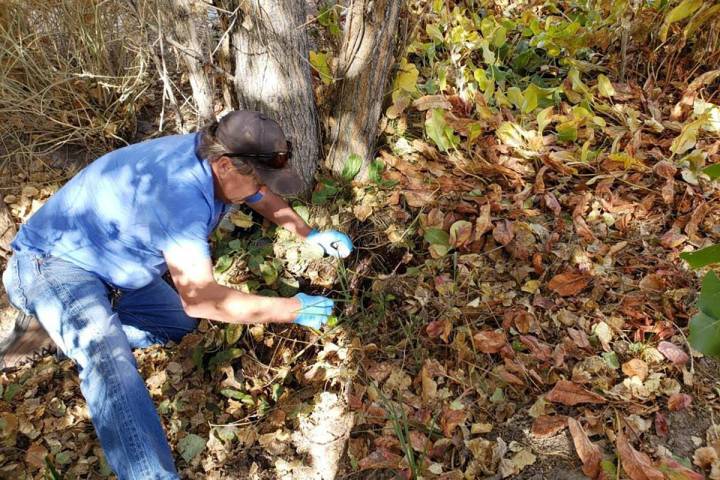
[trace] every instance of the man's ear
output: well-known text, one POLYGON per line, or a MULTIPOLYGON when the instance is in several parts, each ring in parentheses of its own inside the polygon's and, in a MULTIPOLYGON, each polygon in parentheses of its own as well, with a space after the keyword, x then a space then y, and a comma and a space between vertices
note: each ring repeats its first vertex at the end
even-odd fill
POLYGON ((234 166, 231 159, 226 156, 221 156, 215 160, 217 167, 216 171, 224 176, 226 175, 234 169, 234 166))

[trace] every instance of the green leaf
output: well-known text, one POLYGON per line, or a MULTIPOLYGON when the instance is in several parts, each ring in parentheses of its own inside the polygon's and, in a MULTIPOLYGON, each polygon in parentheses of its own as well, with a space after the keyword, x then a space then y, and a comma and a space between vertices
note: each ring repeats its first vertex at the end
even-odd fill
POLYGON ((333 81, 333 79, 328 62, 328 57, 326 52, 320 52, 310 51, 309 56, 310 63, 312 66, 318 73, 323 83, 327 85, 331 84, 333 81))
POLYGON ((231 267, 233 262, 233 258, 229 255, 223 255, 217 259, 216 263, 214 268, 216 273, 223 273, 231 267))
POLYGON ((379 159, 374 159, 371 163, 369 169, 369 179, 376 183, 380 183, 382 180, 382 174, 384 170, 385 166, 383 161, 379 159))
POLYGON ((620 363, 616 354, 614 351, 610 351, 612 352, 604 352, 602 355, 603 358, 608 367, 612 369, 616 369, 620 368, 620 363))
POLYGON ((322 180, 320 190, 313 192, 312 197, 312 202, 317 205, 321 205, 327 202, 331 198, 337 194, 339 190, 335 183, 331 180, 322 180))
POLYGON ((446 255, 450 251, 449 246, 445 245, 437 244, 431 244, 428 249, 430 253, 433 258, 440 258, 446 255))
POLYGON ((576 68, 572 68, 568 73, 568 77, 571 81, 572 88, 575 92, 584 94, 588 93, 589 89, 581 80, 580 73, 576 68))
POLYGON ((306 223, 309 222, 310 215, 310 211, 308 207, 298 202, 294 202, 292 207, 293 209, 306 223))
POLYGON ((440 150, 444 152, 457 146, 459 142, 459 137, 456 136, 453 129, 447 125, 445 118, 445 111, 441 109, 432 109, 431 113, 428 117, 425 123, 426 134, 430 137, 440 150))
POLYGON ((250 395, 244 392, 234 389, 226 388, 222 389, 220 393, 225 397, 240 401, 245 404, 250 406, 254 406, 255 402, 254 398, 250 395))
POLYGON ((449 234, 442 229, 434 228, 428 228, 424 234, 424 238, 429 244, 434 245, 440 245, 449 247, 449 234))
POLYGON ((242 335, 243 331, 243 324, 230 324, 225 327, 225 340, 227 345, 231 346, 238 342, 242 335))
POLYGON ((609 479, 617 478, 617 469, 616 465, 612 461, 608 459, 603 459, 600 464, 601 468, 605 474, 605 478, 611 478, 609 479))
POLYGON ((282 394, 284 391, 284 389, 282 385, 278 383, 274 383, 271 388, 271 397, 274 402, 277 402, 280 398, 282 394))
POLYGON ((211 368, 221 364, 227 363, 237 358, 241 357, 244 352, 243 349, 237 348, 231 348, 220 352, 216 354, 210 359, 208 363, 208 367, 211 368))
POLYGON ((503 391, 500 387, 496 387, 496 388, 491 397, 490 396, 490 401, 493 403, 503 403, 505 400, 505 396, 503 391))
POLYGON ((335 3, 328 3, 320 9, 320 12, 317 17, 318 21, 322 26, 326 27, 333 36, 341 36, 341 30, 339 26, 339 16, 335 3))
POLYGON ((21 389, 21 388, 20 384, 12 383, 7 386, 3 395, 3 399, 7 402, 9 403, 21 389))
POLYGON ((361 168, 363 159, 357 154, 353 153, 354 154, 349 155, 343 167, 341 174, 341 176, 344 180, 349 182, 352 181, 359 172, 361 168))
POLYGON ((58 452, 55 456, 55 461, 61 465, 65 465, 69 464, 71 460, 69 452, 66 450, 65 450, 58 452))
POLYGON ((704 277, 698 302, 698 307, 700 311, 717 320, 720 320, 720 280, 715 273, 711 271, 704 277))
POLYGON ((492 38, 492 43, 494 47, 499 48, 506 44, 506 40, 507 34, 507 30, 504 26, 499 26, 494 32, 492 38))
POLYGON ((284 276, 279 279, 278 291, 281 296, 288 297, 295 295, 299 289, 299 282, 297 278, 291 277, 286 277, 284 276))
POLYGON ((577 128, 575 122, 571 121, 558 125, 556 129, 558 136, 558 140, 568 142, 574 142, 577 138, 577 128))
POLYGON ((538 107, 541 93, 540 89, 534 84, 530 84, 523 93, 523 100, 521 103, 521 109, 523 113, 530 113, 538 107))
POLYGON ((606 75, 600 74, 597 79, 598 81, 598 90, 601 95, 605 97, 610 98, 614 96, 616 92, 610 81, 606 75))
POLYGON ((686 261, 693 270, 699 268, 716 263, 720 263, 720 244, 712 245, 693 252, 684 252, 680 254, 681 259, 686 261))
POLYGON ((206 443, 205 439, 195 434, 189 434, 180 440, 177 445, 182 458, 188 463, 196 456, 204 450, 206 443))
POLYGON ((720 356, 720 280, 715 273, 711 271, 704 277, 698 302, 698 307, 700 311, 691 319, 690 324, 689 342, 692 347, 704 354, 717 357, 720 356))
POLYGON ((552 120, 552 117, 554 108, 555 107, 551 106, 546 108, 539 112, 537 116, 538 132, 540 136, 542 136, 545 128, 547 127, 552 120))
POLYGON ((707 175, 708 175, 712 181, 720 177, 720 163, 716 164, 714 164, 707 167, 703 169, 703 173, 707 175))
POLYGON ((260 271, 264 281, 266 285, 270 286, 274 284, 277 280, 278 276, 278 270, 275 264, 270 261, 265 261, 260 266, 260 271))
POLYGON ((203 361, 205 350, 202 345, 198 344, 194 348, 192 352, 191 357, 193 364, 197 369, 202 370, 203 368, 203 361))
POLYGON ((426 24, 426 32, 430 38, 434 41, 438 43, 443 43, 444 39, 443 33, 437 25, 433 24, 426 24))
POLYGON ((659 39, 664 42, 667 38, 668 31, 671 24, 681 21, 687 18, 697 11, 703 4, 705 0, 684 0, 670 11, 666 16, 659 32, 659 39))

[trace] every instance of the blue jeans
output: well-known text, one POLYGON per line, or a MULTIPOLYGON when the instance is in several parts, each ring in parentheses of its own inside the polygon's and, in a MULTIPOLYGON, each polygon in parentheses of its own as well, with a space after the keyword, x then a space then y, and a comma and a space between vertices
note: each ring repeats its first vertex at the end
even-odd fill
POLYGON ((58 258, 40 254, 15 252, 10 259, 3 275, 4 286, 13 305, 26 313, 36 317, 60 349, 78 365, 82 394, 87 402, 91 418, 109 464, 120 479, 178 479, 173 458, 156 410, 136 365, 132 349, 172 340, 177 341, 196 327, 196 321, 185 314, 177 293, 161 278, 140 289, 121 291, 116 301, 111 304, 109 287, 94 274, 58 258))

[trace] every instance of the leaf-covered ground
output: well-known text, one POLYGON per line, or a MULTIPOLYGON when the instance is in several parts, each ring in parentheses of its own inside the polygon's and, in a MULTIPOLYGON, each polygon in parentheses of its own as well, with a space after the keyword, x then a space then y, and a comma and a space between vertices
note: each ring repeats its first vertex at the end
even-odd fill
MULTIPOLYGON (((410 4, 407 41, 382 121, 382 143, 367 186, 325 179, 308 204, 296 206, 314 225, 344 229, 354 237, 357 252, 343 264, 320 258, 286 233, 263 227, 244 212, 235 212, 214 239, 219 280, 239 288, 269 295, 289 295, 300 289, 328 294, 338 301, 338 322, 319 333, 288 325, 232 329, 208 322, 178 345, 137 351, 138 365, 157 404, 184 478, 327 478, 338 467, 337 478, 593 478, 668 479, 720 478, 720 430, 713 424, 719 396, 717 364, 689 349, 686 330, 700 283, 678 256, 719 240, 715 165, 720 161, 718 72, 701 61, 712 45, 705 36, 712 28, 689 31, 708 4, 678 6, 692 11, 683 17, 666 5, 594 4, 558 3, 480 7, 475 2, 437 2, 410 4), (687 36, 674 50, 657 37, 677 38, 687 36)), ((70 361, 47 358, 2 378, 0 474, 12 478, 42 478, 53 470, 69 479, 108 476, 70 361)), ((53 190, 31 175, 12 182, 13 198, 4 198, 20 221, 53 190)), ((319 20, 332 30, 332 10, 319 20)))

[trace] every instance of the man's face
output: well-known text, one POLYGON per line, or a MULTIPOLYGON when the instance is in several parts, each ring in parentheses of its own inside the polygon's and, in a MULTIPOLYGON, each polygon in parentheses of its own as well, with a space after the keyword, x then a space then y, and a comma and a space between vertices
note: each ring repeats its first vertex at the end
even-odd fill
POLYGON ((253 175, 244 175, 239 172, 228 157, 222 157, 210 164, 213 172, 215 191, 215 196, 225 203, 235 204, 240 203, 247 197, 257 192, 261 185, 253 175))

